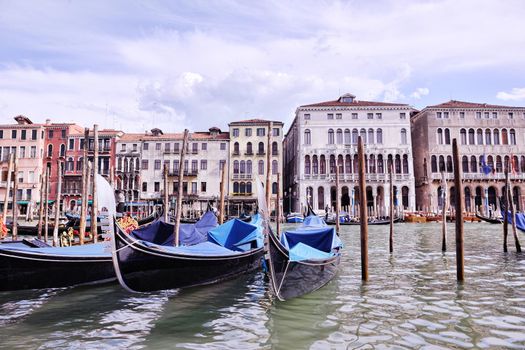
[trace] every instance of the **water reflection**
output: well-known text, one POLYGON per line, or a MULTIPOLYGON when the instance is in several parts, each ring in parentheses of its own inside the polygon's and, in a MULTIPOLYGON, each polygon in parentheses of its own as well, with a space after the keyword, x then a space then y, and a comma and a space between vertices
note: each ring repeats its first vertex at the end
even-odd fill
POLYGON ((312 348, 358 349, 387 347, 404 348, 525 348, 525 255, 511 252, 503 255, 500 227, 487 224, 466 224, 465 251, 466 281, 463 285, 456 283, 454 233, 454 225, 449 225, 447 252, 441 253, 441 228, 439 224, 402 224, 396 226, 394 254, 388 254, 388 227, 371 226, 369 239, 370 279, 366 284, 361 283, 359 233, 358 227, 345 227, 341 235, 346 247, 339 273, 333 281, 320 290, 303 297, 285 302, 278 302, 269 296, 267 283, 262 273, 245 276, 216 286, 143 294, 128 294, 117 285, 51 290, 0 293, 0 348, 13 349, 39 348, 43 349, 58 348, 62 349, 97 348, 155 349, 176 348, 199 349, 205 348, 278 349, 312 348))

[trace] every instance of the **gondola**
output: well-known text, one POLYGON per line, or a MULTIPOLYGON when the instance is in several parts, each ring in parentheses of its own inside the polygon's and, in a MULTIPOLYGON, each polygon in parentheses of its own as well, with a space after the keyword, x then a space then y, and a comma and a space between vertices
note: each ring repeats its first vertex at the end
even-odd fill
POLYGON ((303 223, 304 219, 303 215, 301 213, 297 213, 291 212, 293 213, 288 214, 286 218, 287 223, 303 223))
POLYGON ((500 218, 493 218, 487 217, 482 215, 477 212, 476 211, 475 215, 477 218, 485 222, 487 222, 493 224, 502 224, 502 219, 500 218))
MULTIPOLYGON (((368 224, 369 225, 388 225, 390 224, 390 220, 388 219, 369 219, 368 224)), ((340 225, 360 225, 360 222, 355 220, 349 220, 351 221, 340 222, 340 225)), ((336 224, 335 220, 331 220, 326 222, 329 225, 334 225, 336 224)), ((398 223, 401 222, 401 218, 397 217, 393 220, 394 223, 398 223)))
POLYGON ((217 218, 210 210, 194 225, 181 224, 178 247, 174 246, 173 225, 159 220, 143 228, 133 231, 128 235, 115 223, 114 227, 113 248, 113 262, 119 282, 127 290, 133 292, 145 292, 210 284, 234 277, 260 268, 263 249, 262 227, 235 219, 216 227, 217 218))
POLYGON ((319 217, 309 207, 308 214, 301 226, 294 230, 282 232, 280 239, 267 225, 265 229, 265 241, 266 259, 272 292, 279 300, 283 301, 312 292, 320 288, 333 279, 337 272, 341 257, 342 244, 333 227, 328 227, 323 219, 319 217))

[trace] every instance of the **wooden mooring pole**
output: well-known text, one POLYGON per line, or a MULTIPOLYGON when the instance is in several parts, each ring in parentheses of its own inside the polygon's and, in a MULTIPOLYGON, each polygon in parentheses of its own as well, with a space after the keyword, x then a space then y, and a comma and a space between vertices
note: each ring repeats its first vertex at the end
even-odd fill
POLYGON ((448 202, 447 193, 448 189, 446 177, 444 172, 442 172, 442 251, 446 253, 447 247, 447 200, 448 202))
POLYGON ((44 189, 45 193, 44 194, 44 240, 47 244, 49 237, 49 190, 50 184, 49 186, 50 176, 50 169, 51 168, 46 165, 46 169, 45 184, 44 189))
POLYGON ((179 163, 178 190, 177 197, 176 210, 176 214, 174 230, 174 245, 179 247, 179 231, 180 223, 182 208, 183 186, 184 172, 184 160, 186 152, 189 135, 189 131, 185 128, 184 133, 182 148, 179 163))
POLYGON ((39 207, 38 228, 38 239, 42 239, 43 220, 44 206, 44 199, 45 179, 45 175, 42 171, 42 173, 40 176, 40 200, 39 207))
POLYGON ((15 152, 13 155, 14 162, 13 163, 13 185, 12 208, 13 217, 12 224, 12 234, 13 240, 17 240, 18 226, 18 203, 17 205, 18 199, 18 158, 15 152))
POLYGON ((82 246, 84 243, 84 238, 86 229, 87 211, 89 197, 88 192, 88 180, 89 175, 88 168, 88 158, 89 136, 89 128, 85 128, 84 133, 83 155, 82 182, 81 210, 80 216, 79 231, 79 241, 82 246))
POLYGON ((58 177, 58 183, 56 192, 55 211, 54 223, 53 236, 53 246, 56 246, 55 247, 59 245, 58 240, 59 227, 60 207, 61 196, 62 178, 62 162, 60 159, 57 161, 58 177))
MULTIPOLYGON (((281 212, 280 209, 280 192, 279 190, 280 186, 278 186, 278 188, 276 198, 276 204, 275 208, 276 216, 276 234, 279 235, 280 233, 281 212)), ((278 171, 277 176, 277 182, 279 185, 280 178, 280 174, 278 171)))
POLYGON ((339 178, 339 165, 336 159, 335 179, 336 193, 336 231, 338 235, 340 231, 340 199, 339 178))
MULTIPOLYGON (((163 175, 164 173, 164 220, 167 224, 168 221, 169 209, 169 202, 168 183, 168 168, 167 164, 164 164, 163 175)), ((179 170, 180 172, 180 167, 179 170)))
POLYGON ((456 252, 457 274, 457 281, 462 282, 465 280, 464 274, 464 222, 463 207, 464 203, 463 199, 462 180, 460 157, 457 143, 457 139, 453 138, 453 159, 454 171, 455 199, 455 214, 456 252))
MULTIPOLYGON (((506 254, 508 251, 508 243, 507 245, 508 237, 508 226, 509 200, 508 191, 506 190, 504 194, 505 209, 503 227, 503 250, 506 254)), ((505 186, 509 185, 508 184, 508 164, 506 164, 505 167, 505 186)))
POLYGON ((365 166, 365 159, 363 139, 360 135, 358 138, 358 157, 359 173, 360 209, 360 229, 361 251, 361 264, 362 280, 367 281, 369 276, 368 273, 368 230, 367 199, 366 189, 365 166))
POLYGON ((271 138, 272 126, 272 122, 269 122, 268 126, 267 145, 266 152, 267 150, 267 155, 266 160, 267 164, 266 185, 266 198, 268 213, 268 217, 271 217, 271 152, 271 138))
POLYGON ((389 252, 393 254, 393 244, 394 240, 393 236, 394 232, 394 203, 393 176, 393 164, 390 164, 389 169, 389 190, 390 194, 389 203, 389 212, 390 224, 389 245, 389 252))
POLYGON ((14 153, 10 153, 9 156, 8 169, 6 187, 4 199, 3 216, 2 215, 4 224, 7 224, 7 217, 9 198, 10 186, 13 169, 13 167, 14 153))
POLYGON ((93 237, 93 240, 96 244, 98 241, 98 204, 97 187, 97 183, 96 179, 98 172, 98 126, 96 123, 94 126, 94 151, 93 162, 92 169, 93 167, 92 190, 92 196, 91 219, 91 233, 93 237))
POLYGON ((516 250, 517 252, 521 252, 521 247, 517 233, 516 219, 514 207, 512 191, 511 189, 509 177, 507 175, 506 179, 507 178, 506 188, 508 200, 508 205, 510 210, 510 214, 512 219, 512 227, 513 235, 515 243, 516 250))
POLYGON ((219 224, 223 224, 224 223, 225 205, 224 201, 225 197, 225 190, 226 170, 226 164, 225 162, 222 166, 221 175, 220 189, 219 210, 219 224))

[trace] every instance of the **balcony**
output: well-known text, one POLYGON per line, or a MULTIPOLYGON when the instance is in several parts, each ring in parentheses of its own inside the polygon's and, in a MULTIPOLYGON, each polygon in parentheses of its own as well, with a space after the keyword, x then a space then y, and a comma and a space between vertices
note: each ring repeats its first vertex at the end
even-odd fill
POLYGON ((252 180, 253 176, 252 174, 233 174, 233 180, 252 180))
MULTIPOLYGON (((316 174, 308 175, 306 174, 302 176, 302 180, 322 180, 331 182, 335 182, 335 174, 316 174)), ((368 173, 364 176, 366 176, 366 181, 379 182, 388 182, 389 180, 388 174, 381 173, 381 174, 368 173)), ((339 181, 344 182, 356 182, 360 180, 358 174, 352 174, 339 174, 339 181)), ((406 181, 410 180, 410 174, 394 174, 393 179, 395 181, 406 181)))
POLYGON ((232 154, 232 156, 239 156, 240 154, 240 152, 238 151, 233 151, 232 154))
POLYGON ((249 197, 253 195, 253 192, 234 192, 233 191, 232 196, 237 197, 243 196, 245 197, 249 197))
POLYGON ((272 156, 278 156, 279 154, 279 152, 277 151, 272 151, 272 156))
POLYGON ((252 151, 248 151, 244 153, 244 155, 251 156, 254 154, 252 151))
POLYGON ((191 154, 195 154, 193 155, 198 154, 198 150, 196 149, 192 149, 191 152, 191 154))
POLYGON ((263 151, 258 151, 257 154, 259 156, 264 156, 266 153, 263 151))
MULTIPOLYGON (((190 170, 185 170, 183 174, 183 176, 197 176, 198 174, 198 169, 192 169, 190 170)), ((175 171, 168 172, 168 176, 179 176, 180 171, 179 170, 175 170, 175 171)))
MULTIPOLYGON (((497 180, 501 181, 505 181, 505 173, 491 173, 487 175, 483 173, 462 173, 462 180, 490 181, 497 180)), ((525 180, 525 173, 519 174, 515 174, 509 173, 509 180, 525 180)), ((430 177, 433 181, 441 181, 442 177, 441 173, 432 173, 430 177)), ((448 172, 443 174, 446 180, 454 180, 454 174, 448 172)))

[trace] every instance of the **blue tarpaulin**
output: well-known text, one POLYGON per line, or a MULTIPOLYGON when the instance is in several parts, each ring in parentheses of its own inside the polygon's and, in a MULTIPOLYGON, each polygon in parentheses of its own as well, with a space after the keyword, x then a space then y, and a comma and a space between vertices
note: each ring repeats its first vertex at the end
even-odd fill
POLYGON ((326 227, 327 225, 324 220, 316 215, 310 215, 305 218, 301 227, 307 227, 305 226, 312 227, 326 227))
POLYGON ((262 240, 260 240, 258 236, 259 230, 259 226, 244 222, 238 219, 233 219, 208 232, 208 240, 231 250, 244 251, 252 248, 251 242, 254 242, 257 247, 261 247, 262 240))
MULTIPOLYGON (((521 213, 515 213, 516 219, 516 226, 520 231, 525 232, 525 214, 521 213)), ((507 215, 509 224, 512 224, 512 216, 509 210, 506 212, 502 210, 502 216, 507 215)))
POLYGON ((293 248, 289 250, 289 257, 291 261, 301 261, 309 259, 327 259, 334 255, 331 253, 324 252, 320 250, 311 247, 305 244, 300 242, 300 243, 296 244, 293 248))
POLYGON ((240 254, 240 252, 233 251, 211 242, 202 242, 194 245, 174 247, 175 246, 163 246, 143 241, 144 244, 150 247, 165 251, 172 253, 180 254, 184 255, 211 256, 220 256, 236 254, 240 254))
POLYGON ((4 245, 0 245, 0 249, 29 252, 39 254, 43 254, 51 256, 59 256, 82 257, 88 256, 91 257, 97 257, 110 258, 111 254, 110 250, 105 249, 107 245, 106 243, 96 243, 94 244, 89 244, 77 246, 63 247, 54 247, 36 248, 25 246, 13 246, 9 244, 4 245))

